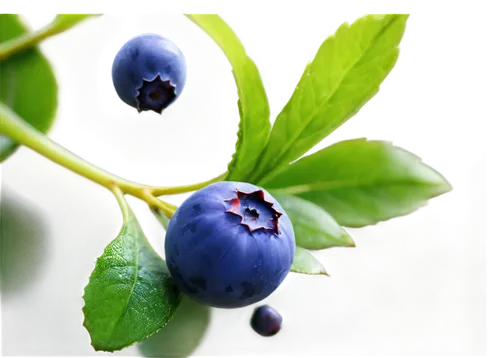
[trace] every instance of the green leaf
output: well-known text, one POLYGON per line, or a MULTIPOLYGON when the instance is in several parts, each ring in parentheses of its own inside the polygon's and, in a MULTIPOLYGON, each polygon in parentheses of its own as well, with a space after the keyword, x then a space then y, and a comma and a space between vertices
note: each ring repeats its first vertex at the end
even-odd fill
POLYGON ((243 116, 241 108, 241 101, 237 98, 235 102, 236 114, 236 121, 232 151, 229 157, 229 161, 225 169, 229 169, 228 178, 235 175, 231 175, 231 172, 237 172, 238 166, 236 163, 237 155, 240 141, 241 133, 239 129, 241 125, 241 120, 243 116), (235 170, 232 169, 235 168, 235 170))
POLYGON ((316 204, 298 197, 297 196, 276 194, 272 193, 284 209, 289 217, 292 223, 295 235, 296 244, 306 249, 317 250, 338 246, 343 247, 354 247, 355 243, 349 235, 334 219, 330 214, 316 204))
MULTIPOLYGON (((27 33, 0 44, 0 61, 23 49, 35 45, 42 45, 54 39, 73 31, 89 25, 106 14, 102 11, 98 10, 87 11, 89 10, 73 10, 67 11, 63 10, 57 12, 47 21, 37 27, 35 32, 27 33)), ((19 12, 15 15, 21 16, 27 18, 19 12)))
POLYGON ((267 96, 258 70, 255 64, 246 54, 244 47, 229 26, 217 15, 186 15, 207 33, 217 44, 222 50, 228 59, 233 69, 233 73, 237 88, 239 98, 238 105, 240 118, 236 150, 228 167, 229 173, 226 180, 237 181, 245 181, 253 171, 256 162, 267 142, 269 136, 271 125, 269 120, 270 112, 267 96))
POLYGON ((303 158, 294 163, 264 184, 267 189, 280 193, 297 195, 322 207, 334 217, 341 226, 360 227, 399 216, 409 214, 425 204, 427 200, 452 190, 451 186, 442 175, 430 167, 422 163, 420 158, 411 153, 384 141, 369 141, 362 138, 352 140, 342 141, 303 158))
POLYGON ((204 305, 192 300, 188 296, 183 296, 183 299, 173 319, 162 329, 156 334, 138 344, 138 351, 134 354, 138 357, 201 357, 195 352, 200 344, 205 340, 206 332, 210 322, 211 314, 211 310, 210 306, 204 305))
POLYGON ((131 345, 148 337, 160 330, 173 316, 181 300, 181 295, 173 283, 164 260, 158 256, 145 237, 137 220, 130 208, 126 206, 126 217, 122 228, 117 238, 106 247, 102 256, 97 260, 95 268, 85 289, 83 312, 85 316, 84 325, 90 333, 92 344, 95 350, 110 351, 118 350, 131 345))
MULTIPOLYGON (((22 118, 27 122, 40 131, 47 133, 51 126, 55 116, 57 105, 57 84, 54 74, 48 61, 37 48, 31 48, 15 54, 7 59, 0 62, 0 99, 22 118)), ((28 32, 27 26, 23 24, 18 15, 0 14, 0 44, 28 32)), ((0 135, 0 162, 2 162, 16 150, 18 145, 7 137, 0 135)))
POLYGON ((290 271, 298 273, 308 274, 313 275, 317 275, 321 274, 329 276, 322 264, 307 250, 299 246, 296 246, 296 252, 295 250, 294 260, 290 271))
POLYGON ((408 15, 368 15, 356 20, 351 26, 347 23, 342 24, 333 36, 329 36, 320 47, 313 61, 308 64, 291 98, 276 119, 267 145, 252 178, 252 182, 257 182, 298 158, 304 154, 360 110, 362 106, 378 92, 379 86, 389 73, 395 64, 399 55, 399 44, 404 32, 408 15))

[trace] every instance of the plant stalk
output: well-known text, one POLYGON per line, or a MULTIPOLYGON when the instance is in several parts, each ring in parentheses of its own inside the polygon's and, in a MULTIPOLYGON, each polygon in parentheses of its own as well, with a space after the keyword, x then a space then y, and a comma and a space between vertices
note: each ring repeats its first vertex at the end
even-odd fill
POLYGON ((208 181, 200 183, 176 187, 156 187, 141 184, 124 179, 96 166, 80 157, 53 141, 24 121, 6 105, 0 102, 0 133, 25 146, 31 149, 52 161, 112 191, 116 187, 120 189, 124 194, 129 194, 143 200, 152 207, 157 208, 163 211, 170 217, 176 209, 175 205, 164 202, 156 197, 162 195, 183 193, 199 189, 213 182, 223 180, 226 173, 208 181))

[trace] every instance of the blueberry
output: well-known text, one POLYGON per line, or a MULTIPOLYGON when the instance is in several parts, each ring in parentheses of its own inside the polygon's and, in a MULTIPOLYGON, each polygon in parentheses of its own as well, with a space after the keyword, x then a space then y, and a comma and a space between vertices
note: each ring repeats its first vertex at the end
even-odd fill
POLYGON ((183 90, 186 80, 186 64, 184 56, 178 47, 171 41, 157 34, 145 33, 132 38, 121 47, 114 60, 112 68, 112 77, 115 90, 122 101, 135 108, 140 112, 144 110, 152 110, 160 114, 168 106, 173 103, 183 90))
POLYGON ((253 330, 257 333, 261 335, 266 337, 275 335, 281 328, 282 321, 282 317, 276 310, 266 304, 255 309, 251 318, 250 324, 253 330))
POLYGON ((281 206, 271 195, 261 188, 251 184, 238 182, 219 182, 210 185, 194 193, 183 203, 172 217, 167 230, 165 242, 166 262, 175 283, 181 291, 199 303, 221 308, 235 308, 250 305, 267 297, 278 287, 288 274, 294 257, 295 247, 294 233, 290 220, 281 206))

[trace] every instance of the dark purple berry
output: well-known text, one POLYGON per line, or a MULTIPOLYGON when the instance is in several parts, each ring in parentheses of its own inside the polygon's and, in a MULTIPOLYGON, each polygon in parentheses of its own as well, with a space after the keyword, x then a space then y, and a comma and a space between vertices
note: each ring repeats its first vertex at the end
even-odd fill
POLYGON ((295 249, 294 235, 292 225, 284 210, 272 196, 261 188, 251 184, 236 182, 219 182, 210 185, 194 193, 183 203, 172 217, 167 230, 165 244, 167 265, 175 283, 183 293, 203 304, 221 308, 233 308, 247 306, 268 297, 281 283, 287 275, 292 265, 295 249))
POLYGON ((281 328, 282 321, 282 317, 276 310, 266 304, 255 309, 251 318, 251 326, 255 332, 261 335, 266 337, 275 335, 281 328))

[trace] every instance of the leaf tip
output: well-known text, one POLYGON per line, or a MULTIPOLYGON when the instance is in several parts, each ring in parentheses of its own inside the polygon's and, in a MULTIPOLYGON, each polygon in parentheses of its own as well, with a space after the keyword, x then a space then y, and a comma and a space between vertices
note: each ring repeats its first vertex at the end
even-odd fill
POLYGON ((319 274, 320 277, 327 278, 332 278, 332 274, 331 276, 329 271, 328 270, 328 269, 325 268, 325 271, 321 271, 319 274))
POLYGON ((344 247, 356 247, 356 245, 353 239, 347 232, 343 227, 342 229, 342 239, 343 239, 345 243, 344 247))
POLYGON ((349 243, 347 247, 350 247, 355 248, 356 246, 355 242, 354 241, 351 237, 349 237, 350 239, 349 243))

